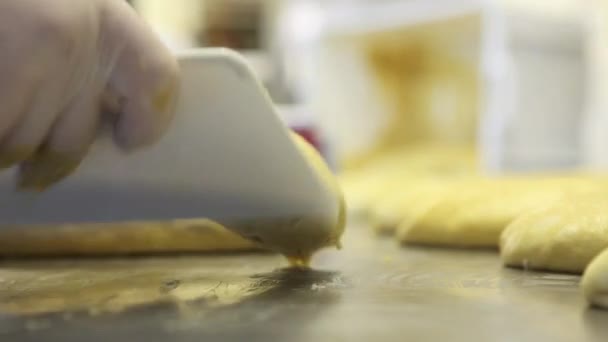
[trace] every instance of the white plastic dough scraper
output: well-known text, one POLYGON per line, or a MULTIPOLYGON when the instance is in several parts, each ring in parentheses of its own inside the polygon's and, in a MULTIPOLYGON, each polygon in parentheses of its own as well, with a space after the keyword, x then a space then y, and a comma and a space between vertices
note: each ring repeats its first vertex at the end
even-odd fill
POLYGON ((14 176, 10 170, 0 175, 0 226, 61 224, 66 223, 98 223, 124 221, 164 221, 177 219, 208 218, 215 220, 246 237, 259 241, 283 253, 295 253, 289 249, 313 249, 337 243, 342 231, 343 204, 339 192, 326 169, 306 156, 306 147, 297 142, 275 111, 271 101, 247 64, 240 55, 225 49, 199 49, 179 53, 178 58, 182 72, 182 82, 176 117, 170 129, 160 142, 150 148, 128 155, 116 149, 111 141, 102 138, 94 144, 88 157, 74 174, 42 193, 21 193, 15 191, 14 176))

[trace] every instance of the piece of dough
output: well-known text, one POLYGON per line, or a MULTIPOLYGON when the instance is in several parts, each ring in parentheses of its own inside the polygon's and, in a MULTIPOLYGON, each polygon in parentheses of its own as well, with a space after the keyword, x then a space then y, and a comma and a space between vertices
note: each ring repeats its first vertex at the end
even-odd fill
POLYGON ((201 219, 192 220, 178 220, 170 222, 139 222, 129 223, 70 225, 56 226, 4 228, 0 229, 0 255, 7 256, 55 256, 78 255, 114 255, 168 253, 173 252, 225 252, 261 250, 260 246, 228 230, 222 226, 209 220, 201 219))
POLYGON ((458 180, 437 178, 426 178, 422 179, 411 180, 394 189, 394 193, 388 194, 383 198, 378 200, 376 204, 371 208, 369 220, 374 231, 379 234, 388 235, 395 233, 397 227, 405 221, 410 222, 417 220, 420 216, 441 199, 449 192, 451 187, 458 182, 458 180))
POLYGON ((392 187, 407 175, 406 170, 411 173, 411 168, 408 168, 409 159, 404 151, 394 151, 378 157, 371 164, 353 171, 349 171, 341 175, 340 180, 342 186, 349 204, 349 210, 351 214, 367 217, 371 207, 375 202, 389 193, 392 187))
POLYGON ((590 191, 593 187, 588 180, 571 178, 556 179, 535 177, 526 178, 521 177, 514 178, 482 179, 463 182, 451 188, 449 192, 439 201, 426 210, 417 220, 402 222, 398 228, 398 239, 403 243, 423 244, 462 247, 497 247, 501 233, 508 224, 521 214, 533 209, 551 204, 570 193, 590 191))
POLYGON ((505 229, 500 240, 501 257, 504 265, 527 268, 580 273, 597 254, 608 246, 608 197, 602 194, 570 196, 549 207, 531 212, 521 216, 505 229))
POLYGON ((435 145, 421 145, 387 151, 377 156, 366 165, 346 172, 341 175, 340 180, 349 204, 349 212, 368 218, 379 201, 383 201, 386 197, 395 195, 395 189, 404 189, 413 182, 430 178, 457 178, 470 176, 477 172, 477 164, 474 150, 467 147, 455 147, 435 145))
POLYGON ((608 248, 607 248, 592 260, 590 264, 587 267, 583 275, 581 282, 581 286, 584 296, 588 303, 595 306, 608 309, 608 248))

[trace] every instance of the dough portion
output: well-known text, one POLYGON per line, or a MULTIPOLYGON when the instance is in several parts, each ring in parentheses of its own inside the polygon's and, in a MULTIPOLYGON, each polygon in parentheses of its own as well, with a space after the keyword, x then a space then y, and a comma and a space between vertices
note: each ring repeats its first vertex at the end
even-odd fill
POLYGON ((405 193, 409 186, 419 181, 431 178, 436 179, 467 177, 477 172, 477 162, 474 149, 467 147, 455 147, 435 145, 417 145, 381 152, 366 164, 357 168, 348 170, 340 175, 340 181, 349 204, 349 213, 368 218, 371 214, 378 202, 383 201, 388 197, 396 195, 395 190, 399 189, 400 193, 405 193))
POLYGON ((412 222, 416 220, 424 213, 443 198, 458 181, 458 180, 429 178, 425 179, 412 180, 395 189, 394 192, 377 201, 370 211, 370 223, 374 231, 378 234, 389 235, 394 234, 398 226, 404 222, 412 222))
POLYGON ((608 249, 606 249, 593 259, 584 272, 581 282, 581 286, 585 298, 589 304, 602 308, 608 309, 608 249))
POLYGON ((599 193, 570 196, 544 209, 533 211, 521 216, 505 229, 500 240, 501 257, 504 265, 526 268, 581 273, 594 257, 604 249, 608 247, 608 197, 599 193))
POLYGON ((587 192, 593 190, 593 184, 587 180, 574 178, 510 177, 493 179, 481 179, 465 181, 454 186, 436 202, 422 208, 417 219, 402 221, 398 228, 397 238, 404 244, 421 244, 460 247, 498 247, 500 234, 518 216, 530 210, 549 205, 571 193, 587 192))
POLYGON ((261 246, 234 233, 212 221, 204 219, 178 220, 170 222, 143 222, 104 224, 88 224, 34 227, 26 227, 4 228, 0 229, 0 256, 24 256, 119 255, 187 252, 225 252, 261 250, 261 246))

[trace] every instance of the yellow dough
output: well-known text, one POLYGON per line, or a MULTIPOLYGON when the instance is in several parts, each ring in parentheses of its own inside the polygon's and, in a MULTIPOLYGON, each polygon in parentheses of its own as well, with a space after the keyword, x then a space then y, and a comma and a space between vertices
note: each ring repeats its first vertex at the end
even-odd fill
POLYGON ((129 223, 70 225, 56 226, 3 228, 0 232, 0 255, 9 256, 55 256, 78 255, 111 255, 164 253, 175 252, 218 252, 259 250, 261 246, 243 238, 212 221, 203 219, 179 220, 169 222, 139 222, 129 223))
POLYGON ((418 219, 403 221, 398 228, 398 239, 403 243, 436 245, 460 247, 494 247, 498 246, 500 234, 506 226, 521 214, 533 209, 545 206, 558 200, 570 193, 584 192, 593 190, 593 185, 585 179, 565 178, 511 177, 509 178, 468 180, 452 187, 440 200, 425 208, 418 219))
POLYGON ((608 249, 606 249, 593 259, 584 272, 581 283, 581 288, 588 303, 597 307, 608 309, 608 249))
POLYGON ((477 168, 475 151, 468 147, 455 147, 436 145, 421 145, 401 148, 380 153, 365 165, 345 172, 339 177, 349 204, 349 211, 354 214, 365 216, 373 215, 374 207, 378 206, 378 203, 396 195, 396 189, 402 193, 413 183, 430 178, 438 179, 468 176, 477 172, 477 168))
POLYGON ((420 179, 411 180, 394 189, 394 193, 388 194, 383 198, 378 200, 372 207, 370 213, 370 223, 375 232, 379 234, 393 234, 399 225, 417 220, 420 216, 436 203, 442 199, 450 190, 451 186, 457 183, 457 180, 450 179, 430 178, 420 179))
POLYGON ((601 194, 570 196, 546 208, 534 211, 521 216, 505 229, 500 240, 501 257, 504 264, 509 266, 579 273, 583 271, 592 259, 604 249, 608 247, 608 196, 601 194))
POLYGON ((305 266, 314 252, 326 246, 339 246, 345 225, 345 204, 341 191, 335 178, 317 151, 296 134, 291 134, 297 147, 307 160, 311 168, 335 197, 338 210, 336 217, 295 217, 254 220, 232 224, 219 224, 206 219, 180 220, 169 222, 145 222, 31 227, 3 227, 0 231, 0 255, 38 256, 49 255, 102 255, 183 252, 251 251, 263 248, 284 254, 292 263, 305 266), (252 235, 242 234, 249 231, 252 235))

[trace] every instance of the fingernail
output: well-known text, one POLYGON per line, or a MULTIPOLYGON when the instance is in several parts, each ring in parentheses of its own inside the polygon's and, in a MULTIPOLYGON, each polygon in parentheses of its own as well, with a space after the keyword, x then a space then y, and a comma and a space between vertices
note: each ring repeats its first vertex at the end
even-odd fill
POLYGON ((31 158, 23 162, 20 166, 18 174, 17 187, 18 191, 31 191, 40 192, 45 190, 62 180, 76 170, 80 164, 83 154, 69 154, 46 150, 37 153, 31 158))
POLYGON ((24 160, 28 159, 31 155, 35 153, 35 147, 22 146, 24 147, 15 147, 5 148, 4 150, 0 150, 0 169, 4 169, 9 168, 19 163, 24 160))

